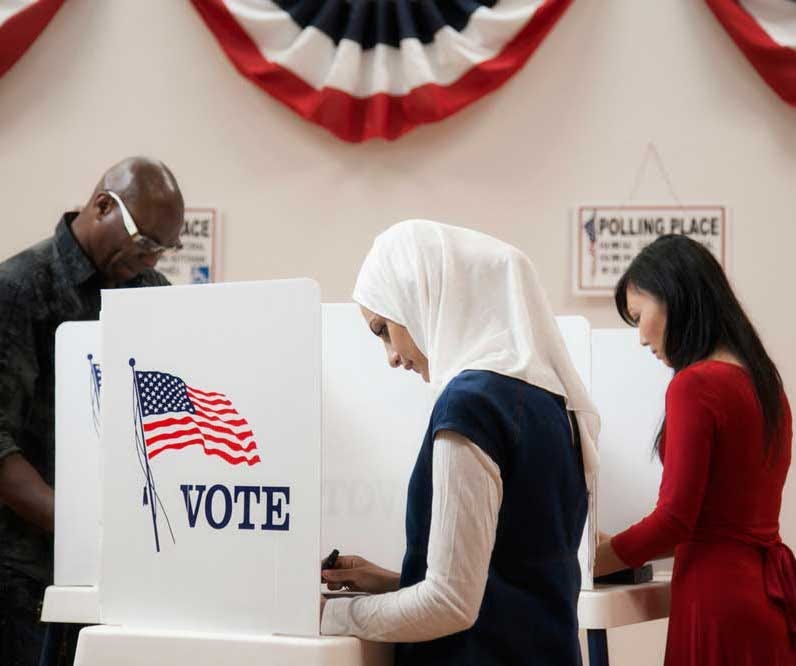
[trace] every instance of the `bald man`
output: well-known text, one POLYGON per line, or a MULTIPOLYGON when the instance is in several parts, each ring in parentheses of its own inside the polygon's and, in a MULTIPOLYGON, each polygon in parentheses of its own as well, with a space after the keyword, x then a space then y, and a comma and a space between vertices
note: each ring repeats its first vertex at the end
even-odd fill
POLYGON ((162 254, 180 249, 179 237, 184 218, 184 203, 174 176, 162 162, 139 157, 126 159, 107 171, 80 213, 66 213, 57 224, 54 235, 0 264, 0 665, 5 666, 37 666, 44 628, 38 623, 44 588, 52 582, 52 543, 54 500, 54 334, 61 322, 99 319, 101 288, 167 286, 167 279, 153 269, 162 254))

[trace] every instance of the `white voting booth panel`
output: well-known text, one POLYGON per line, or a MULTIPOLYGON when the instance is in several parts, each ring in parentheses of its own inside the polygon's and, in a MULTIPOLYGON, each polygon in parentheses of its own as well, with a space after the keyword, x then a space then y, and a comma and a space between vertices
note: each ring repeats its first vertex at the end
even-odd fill
POLYGON ((323 304, 323 495, 322 552, 326 554, 336 547, 342 554, 358 554, 389 569, 400 570, 405 547, 404 519, 408 481, 429 419, 432 395, 419 374, 389 367, 383 343, 371 334, 356 304, 323 304))
MULTIPOLYGON (((599 440, 600 468, 598 479, 597 504, 599 530, 613 534, 624 529, 644 516, 654 507, 661 474, 661 464, 651 458, 651 446, 664 409, 664 394, 672 373, 646 349, 640 346, 637 330, 626 328, 592 331, 592 397, 600 413, 602 426, 599 440)), ((657 571, 654 582, 637 585, 597 585, 581 591, 578 603, 578 616, 580 628, 589 631, 590 658, 608 664, 606 629, 665 618, 669 615, 670 595, 669 577, 657 571)))
MULTIPOLYGON (((393 570, 400 570, 405 545, 404 522, 407 486, 428 422, 432 405, 431 391, 418 374, 388 367, 384 346, 368 329, 356 304, 323 304, 324 343, 323 367, 324 385, 324 498, 322 536, 323 553, 337 547, 342 553, 355 553, 393 570)), ((591 365, 590 324, 583 317, 558 317, 557 321, 572 359, 587 389, 590 385, 591 365)), ((580 555, 585 586, 591 583, 587 539, 584 539, 580 555)))
MULTIPOLYGON (((591 355, 591 326, 586 318, 578 316, 558 316, 556 320, 574 366, 584 384, 587 391, 591 391, 592 360, 591 355)), ((592 520, 591 516, 587 516, 586 522, 578 554, 581 571, 581 588, 590 590, 593 586, 592 565, 593 557, 592 546, 593 542, 590 535, 594 534, 595 526, 591 524, 592 520)))
POLYGON ((55 435, 57 444, 55 458, 55 506, 54 585, 59 586, 95 586, 98 580, 99 566, 99 546, 98 531, 100 504, 99 393, 101 379, 100 368, 101 338, 99 322, 70 322, 60 326, 56 333, 56 362, 55 435))
POLYGON ((586 318, 579 316, 557 316, 556 321, 565 343, 566 347, 580 378, 589 392, 591 389, 592 359, 591 336, 591 326, 586 318))
POLYGON ((318 555, 320 548, 321 326, 319 288, 310 280, 103 291, 102 493, 103 497, 100 596, 102 622, 132 628, 255 634, 318 635, 319 623, 318 555))
POLYGON ((645 516, 655 507, 662 471, 661 461, 651 455, 654 439, 663 417, 665 392, 673 373, 646 348, 639 344, 638 330, 626 329, 597 329, 592 332, 592 391, 593 399, 600 413, 602 426, 599 440, 600 468, 598 486, 598 521, 600 530, 612 534, 625 529, 645 516))

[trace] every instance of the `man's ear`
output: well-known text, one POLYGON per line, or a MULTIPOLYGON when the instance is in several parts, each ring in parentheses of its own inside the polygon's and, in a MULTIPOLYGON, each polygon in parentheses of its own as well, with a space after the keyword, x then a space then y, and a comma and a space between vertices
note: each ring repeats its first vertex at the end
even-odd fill
POLYGON ((116 204, 116 203, 111 196, 104 192, 99 192, 93 196, 91 204, 92 211, 97 219, 101 219, 110 214, 116 204))

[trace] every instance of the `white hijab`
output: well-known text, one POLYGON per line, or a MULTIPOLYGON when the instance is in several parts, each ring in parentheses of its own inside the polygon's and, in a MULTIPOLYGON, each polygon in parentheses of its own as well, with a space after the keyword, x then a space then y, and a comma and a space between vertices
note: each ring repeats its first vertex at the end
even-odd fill
POLYGON ((394 225, 377 237, 361 268, 352 299, 371 311, 407 328, 416 345, 428 359, 430 379, 435 396, 439 395, 448 383, 463 370, 487 370, 524 381, 564 398, 568 410, 574 412, 580 431, 585 475, 588 488, 592 490, 598 466, 597 439, 600 426, 598 414, 569 356, 545 293, 539 284, 535 269, 527 256, 512 246, 479 232, 423 220, 409 220, 394 225))

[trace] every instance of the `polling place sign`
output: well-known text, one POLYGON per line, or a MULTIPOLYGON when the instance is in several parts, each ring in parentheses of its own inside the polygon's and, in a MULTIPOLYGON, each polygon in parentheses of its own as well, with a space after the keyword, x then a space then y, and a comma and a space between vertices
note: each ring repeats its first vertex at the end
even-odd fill
POLYGON ((220 275, 220 226, 217 211, 211 208, 185 208, 184 222, 180 237, 183 249, 175 254, 162 257, 155 268, 162 273, 175 285, 201 284, 219 281, 220 275))
POLYGON ((666 206, 627 206, 595 205, 577 207, 573 219, 572 245, 573 293, 580 296, 611 296, 619 279, 638 253, 662 235, 677 234, 687 236, 701 243, 710 250, 723 267, 727 268, 727 208, 719 205, 666 206))

